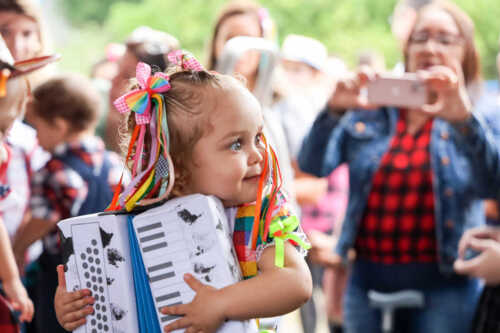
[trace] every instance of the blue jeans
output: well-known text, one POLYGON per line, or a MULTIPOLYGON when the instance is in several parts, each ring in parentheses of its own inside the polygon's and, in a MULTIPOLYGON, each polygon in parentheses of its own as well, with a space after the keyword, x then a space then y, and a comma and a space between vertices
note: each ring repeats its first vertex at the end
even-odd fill
POLYGON ((418 264, 384 265, 359 260, 354 263, 349 280, 344 301, 344 327, 346 333, 376 333, 381 332, 381 311, 370 306, 367 294, 369 290, 376 290, 382 292, 394 292, 406 289, 420 290, 424 295, 425 307, 418 309, 400 309, 395 311, 394 332, 407 333, 467 333, 471 331, 472 322, 481 289, 478 280, 455 276, 446 277, 438 271, 437 264, 418 264))

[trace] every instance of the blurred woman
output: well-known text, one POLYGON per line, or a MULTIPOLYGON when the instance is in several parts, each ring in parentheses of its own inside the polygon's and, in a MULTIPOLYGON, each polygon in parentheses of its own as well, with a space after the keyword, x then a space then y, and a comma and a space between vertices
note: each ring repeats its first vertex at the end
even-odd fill
POLYGON ((378 76, 369 70, 363 70, 353 79, 340 82, 327 107, 318 117, 303 145, 298 164, 306 171, 323 177, 343 161, 349 164, 350 193, 347 211, 335 253, 330 252, 326 246, 319 256, 325 264, 335 267, 344 267, 351 249, 357 250, 349 279, 344 302, 344 316, 346 332, 380 332, 381 322, 380 313, 369 306, 367 292, 372 289, 384 292, 393 292, 405 289, 416 289, 423 293, 426 307, 396 312, 396 329, 405 332, 469 332, 480 289, 478 280, 458 276, 453 270, 453 263, 457 256, 458 241, 465 230, 484 223, 484 212, 481 199, 494 196, 500 180, 499 151, 481 114, 474 112, 467 88, 478 83, 480 76, 479 58, 474 43, 474 26, 470 18, 454 4, 439 0, 419 9, 404 49, 405 70, 417 75, 430 92, 429 103, 417 108, 398 108, 370 105, 359 90, 378 76))
MULTIPOLYGON (((275 33, 274 23, 271 19, 267 10, 256 3, 248 0, 229 1, 220 11, 215 22, 212 37, 209 45, 207 66, 208 70, 214 70, 218 67, 226 42, 234 37, 242 36, 263 38, 274 41, 275 33)), ((276 151, 284 181, 284 189, 290 195, 290 199, 295 203, 295 195, 292 187, 293 173, 285 135, 279 119, 272 107, 267 101, 260 100, 265 109, 264 116, 265 129, 264 133, 276 151)), ((256 51, 247 51, 236 63, 234 72, 245 78, 247 88, 255 94, 257 81, 259 73, 259 66, 265 65, 265 58, 256 51)))

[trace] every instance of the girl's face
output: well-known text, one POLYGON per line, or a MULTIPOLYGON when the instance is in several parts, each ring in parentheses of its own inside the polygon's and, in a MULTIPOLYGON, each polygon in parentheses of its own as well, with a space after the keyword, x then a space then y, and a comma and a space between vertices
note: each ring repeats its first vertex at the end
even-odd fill
MULTIPOLYGON (((255 16, 248 14, 241 14, 239 15, 233 15, 225 20, 220 27, 215 42, 215 55, 216 59, 220 59, 225 43, 230 39, 238 36, 261 37, 261 29, 255 16)), ((248 52, 243 56, 241 58, 236 65, 235 72, 240 74, 249 79, 256 73, 260 58, 258 52, 248 52)))
POLYGON ((226 207, 234 206, 255 201, 257 193, 260 174, 263 170, 263 157, 265 153, 265 148, 262 141, 263 121, 260 105, 248 90, 236 83, 232 83, 230 88, 224 92, 218 91, 212 92, 214 109, 208 118, 209 128, 194 146, 192 159, 188 165, 188 170, 190 177, 187 189, 188 193, 199 193, 218 196, 226 207))
POLYGON ((42 46, 40 40, 38 23, 31 18, 27 16, 10 11, 0 12, 0 32, 8 47, 15 61, 20 61, 38 56, 42 46))
POLYGON ((461 35, 459 29, 450 14, 443 10, 429 9, 421 13, 409 40, 407 48, 407 70, 410 72, 426 69, 433 66, 440 65, 450 66, 453 62, 463 63, 465 55, 465 41, 461 35))

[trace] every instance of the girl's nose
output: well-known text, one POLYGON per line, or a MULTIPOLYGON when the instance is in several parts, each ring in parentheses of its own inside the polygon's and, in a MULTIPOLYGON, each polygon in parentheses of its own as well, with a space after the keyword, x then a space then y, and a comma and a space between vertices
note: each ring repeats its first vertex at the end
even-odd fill
POLYGON ((249 156, 249 164, 253 164, 260 163, 263 159, 263 149, 255 146, 253 146, 249 156))

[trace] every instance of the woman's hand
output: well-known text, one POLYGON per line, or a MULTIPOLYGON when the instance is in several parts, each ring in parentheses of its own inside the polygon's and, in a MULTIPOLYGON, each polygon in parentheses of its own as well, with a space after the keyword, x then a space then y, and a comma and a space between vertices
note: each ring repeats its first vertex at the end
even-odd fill
POLYGON ((423 70, 416 73, 418 77, 425 82, 430 91, 432 100, 432 104, 427 104, 421 107, 421 111, 426 113, 443 119, 452 122, 461 122, 467 120, 471 115, 471 102, 466 87, 461 65, 456 60, 448 60, 453 62, 445 65, 431 67, 427 70, 423 70))
POLYGON ((33 315, 34 311, 34 307, 32 302, 29 298, 26 291, 19 278, 15 278, 6 281, 2 281, 2 286, 5 293, 14 310, 20 311, 21 313, 19 320, 22 322, 31 322, 33 315))
POLYGON ((72 292, 68 292, 66 289, 66 283, 62 264, 57 266, 58 280, 58 286, 55 295, 54 305, 57 319, 60 325, 67 331, 72 331, 85 324, 86 320, 85 317, 93 312, 93 307, 90 305, 94 303, 94 300, 89 289, 84 289, 72 292))
POLYGON ((337 240, 334 236, 331 236, 321 232, 313 230, 307 234, 309 240, 311 244, 311 248, 308 253, 310 259, 314 263, 324 266, 330 267, 337 268, 343 265, 342 257, 337 254, 333 252, 333 250, 336 244, 337 240))
POLYGON ((459 242, 458 253, 459 258, 464 259, 466 251, 470 246, 471 242, 476 239, 490 239, 500 243, 500 227, 483 226, 467 230, 462 236, 459 242))
POLYGON ((186 328, 185 333, 214 333, 221 326, 225 319, 223 305, 217 300, 219 291, 211 286, 205 285, 190 274, 185 274, 184 279, 191 289, 196 292, 196 295, 191 303, 171 306, 160 309, 163 314, 182 316, 181 318, 164 327, 165 332, 170 332, 177 329, 186 328))
POLYGON ((333 110, 343 109, 343 110, 356 108, 367 109, 375 108, 375 106, 369 104, 366 97, 361 92, 368 82, 372 81, 380 75, 368 66, 362 66, 357 73, 339 80, 333 93, 328 102, 328 106, 333 110))
POLYGON ((500 284, 500 270, 497 269, 500 264, 500 244, 497 240, 474 238, 469 242, 468 247, 476 251, 480 252, 477 256, 471 259, 467 260, 460 258, 455 261, 454 266, 455 271, 460 274, 470 275, 476 277, 484 279, 486 284, 491 285, 496 285, 500 284))

